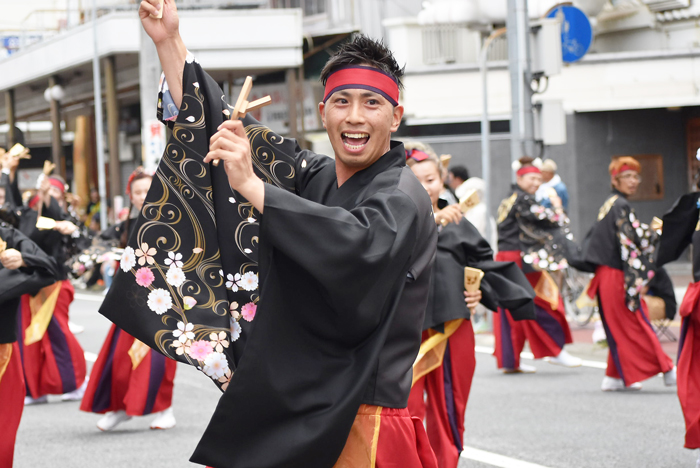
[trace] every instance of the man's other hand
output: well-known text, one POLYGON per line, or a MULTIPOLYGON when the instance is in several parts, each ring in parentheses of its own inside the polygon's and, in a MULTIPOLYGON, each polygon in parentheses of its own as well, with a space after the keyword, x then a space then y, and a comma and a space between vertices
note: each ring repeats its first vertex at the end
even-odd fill
POLYGON ((4 268, 11 270, 17 269, 21 267, 26 266, 22 257, 21 253, 15 249, 8 249, 0 253, 0 262, 4 268))

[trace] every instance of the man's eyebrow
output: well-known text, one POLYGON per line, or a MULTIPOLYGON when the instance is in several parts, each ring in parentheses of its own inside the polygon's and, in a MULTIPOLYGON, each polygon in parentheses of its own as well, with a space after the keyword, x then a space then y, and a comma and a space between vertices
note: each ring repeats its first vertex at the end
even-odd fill
MULTIPOLYGON (((378 93, 367 90, 364 90, 361 94, 360 96, 364 98, 370 98, 368 97, 377 98, 382 97, 382 95, 378 93)), ((348 97, 352 95, 350 92, 346 90, 341 90, 335 93, 344 97, 348 97)))

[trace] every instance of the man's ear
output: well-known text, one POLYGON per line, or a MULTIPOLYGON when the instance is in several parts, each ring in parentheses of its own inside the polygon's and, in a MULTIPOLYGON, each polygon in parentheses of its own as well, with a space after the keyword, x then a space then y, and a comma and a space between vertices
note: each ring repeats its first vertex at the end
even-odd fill
POLYGON ((323 125, 324 128, 326 128, 325 107, 325 103, 324 102, 320 102, 318 105, 318 107, 320 115, 323 125))
POLYGON ((393 117, 391 129, 392 134, 397 131, 401 123, 404 113, 404 107, 399 105, 398 106, 394 106, 393 111, 393 117))

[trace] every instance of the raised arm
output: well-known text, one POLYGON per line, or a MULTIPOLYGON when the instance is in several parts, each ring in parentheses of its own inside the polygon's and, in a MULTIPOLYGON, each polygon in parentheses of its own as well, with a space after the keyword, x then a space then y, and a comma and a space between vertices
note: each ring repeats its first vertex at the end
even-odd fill
POLYGON ((140 5, 139 12, 140 18, 145 31, 155 44, 163 71, 169 86, 170 93, 176 106, 180 107, 183 94, 182 75, 187 53, 186 47, 179 33, 179 18, 174 0, 164 0, 162 18, 153 18, 159 11, 159 0, 143 0, 140 5))

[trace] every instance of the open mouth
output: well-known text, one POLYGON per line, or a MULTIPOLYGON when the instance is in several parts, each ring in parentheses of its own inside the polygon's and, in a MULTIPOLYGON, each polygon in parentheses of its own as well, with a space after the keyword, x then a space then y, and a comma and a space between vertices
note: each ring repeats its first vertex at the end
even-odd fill
POLYGON ((349 150, 355 152, 361 151, 367 144, 370 138, 370 135, 366 133, 355 133, 343 132, 341 136, 344 146, 349 150))

